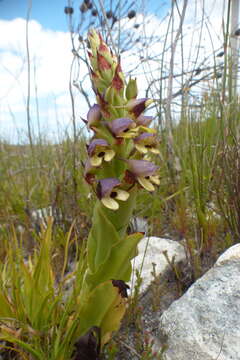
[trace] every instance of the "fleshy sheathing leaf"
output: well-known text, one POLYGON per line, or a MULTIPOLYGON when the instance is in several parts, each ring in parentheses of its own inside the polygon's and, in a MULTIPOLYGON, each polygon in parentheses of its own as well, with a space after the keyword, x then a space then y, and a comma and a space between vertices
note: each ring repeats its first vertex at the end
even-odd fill
POLYGON ((32 326, 36 329, 40 330, 50 325, 47 321, 49 321, 49 313, 52 304, 55 300, 54 289, 54 281, 51 263, 52 228, 52 224, 50 222, 47 229, 40 241, 40 248, 39 253, 36 253, 33 262, 30 261, 26 264, 22 263, 20 267, 23 283, 20 290, 22 302, 24 304, 26 315, 32 326))
POLYGON ((51 265, 51 256, 52 234, 52 221, 50 221, 47 228, 46 232, 42 238, 41 239, 40 252, 36 266, 34 270, 34 278, 36 285, 39 289, 41 291, 45 291, 53 287, 53 275, 51 265))
POLYGON ((46 358, 46 354, 43 354, 41 350, 38 350, 27 342, 23 341, 16 337, 6 331, 0 334, 0 340, 6 341, 17 345, 28 353, 32 355, 34 359, 39 360, 45 359, 46 358))
POLYGON ((108 258, 98 269, 95 273, 86 272, 85 282, 91 290, 100 283, 112 279, 121 279, 127 283, 130 279, 132 267, 131 266, 131 259, 137 255, 137 245, 144 235, 141 233, 135 233, 127 236, 112 247, 108 258))
POLYGON ((126 304, 126 299, 122 298, 118 288, 113 286, 111 280, 106 282, 102 283, 96 287, 94 289, 85 300, 83 304, 81 301, 79 315, 80 319, 80 323, 78 331, 79 336, 86 334, 92 326, 98 326, 101 330, 101 345, 103 346, 110 338, 112 332, 118 330, 120 325, 121 320, 125 312, 126 304))
POLYGON ((118 234, 113 225, 105 215, 103 208, 103 204, 102 206, 99 201, 94 208, 93 219, 93 225, 88 238, 88 264, 91 272, 96 272, 100 265, 104 263, 109 256, 112 246, 120 241, 120 238, 118 234))
POLYGON ((11 318, 15 316, 15 313, 11 304, 7 296, 1 288, 0 293, 0 318, 5 318, 3 317, 10 318, 11 318))

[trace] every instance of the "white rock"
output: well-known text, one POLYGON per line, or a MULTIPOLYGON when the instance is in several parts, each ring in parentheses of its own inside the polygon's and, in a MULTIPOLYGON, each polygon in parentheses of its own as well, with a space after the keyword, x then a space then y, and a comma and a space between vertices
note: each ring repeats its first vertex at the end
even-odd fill
POLYGON ((133 232, 144 232, 146 237, 148 234, 148 223, 146 219, 142 217, 134 217, 131 219, 130 226, 133 232))
POLYGON ((136 270, 139 271, 142 279, 141 292, 144 292, 154 279, 153 273, 153 266, 155 269, 156 275, 159 275, 168 269, 170 266, 164 253, 165 251, 170 261, 174 258, 175 264, 185 259, 185 251, 183 246, 177 242, 172 240, 162 238, 154 237, 145 237, 140 241, 138 248, 138 255, 133 259, 132 264, 134 269, 131 283, 131 287, 133 290, 136 279, 136 270))
POLYGON ((231 247, 222 254, 218 259, 215 265, 220 266, 230 261, 239 261, 240 257, 240 244, 237 244, 231 247))
POLYGON ((240 360, 240 250, 240 245, 238 244, 226 251, 218 260, 214 267, 193 284, 185 294, 178 300, 174 302, 163 314, 160 319, 159 333, 159 337, 165 340, 168 348, 164 354, 163 359, 166 360, 240 360))

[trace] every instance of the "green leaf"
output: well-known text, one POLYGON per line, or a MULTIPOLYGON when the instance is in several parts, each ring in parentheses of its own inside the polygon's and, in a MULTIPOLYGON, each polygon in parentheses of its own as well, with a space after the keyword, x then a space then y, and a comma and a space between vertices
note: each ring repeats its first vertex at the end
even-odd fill
POLYGON ((10 318, 15 316, 10 303, 9 303, 8 299, 1 290, 0 295, 0 317, 8 317, 10 318))
POLYGON ((0 335, 0 340, 8 341, 8 342, 19 345, 20 347, 29 353, 34 356, 34 359, 39 360, 45 359, 46 358, 46 354, 44 354, 41 352, 33 348, 32 346, 25 342, 21 340, 16 337, 6 333, 0 335))
POLYGON ((105 281, 112 279, 120 279, 126 282, 130 281, 131 271, 131 259, 136 256, 137 250, 137 245, 144 235, 141 233, 135 233, 128 236, 123 240, 119 242, 112 247, 110 255, 106 261, 101 265, 95 273, 87 273, 85 280, 90 288, 92 288, 98 284, 105 281))
POLYGON ((113 225, 108 219, 104 213, 103 207, 99 201, 94 208, 93 219, 93 226, 89 235, 88 240, 88 261, 89 267, 91 272, 96 272, 100 265, 104 263, 109 256, 112 246, 120 241, 120 238, 113 225))
POLYGON ((112 332, 119 330, 120 322, 124 314, 126 306, 126 302, 124 298, 123 299, 119 293, 118 288, 113 286, 111 281, 108 281, 101 284, 94 289, 89 295, 86 300, 81 306, 79 314, 80 320, 79 332, 79 336, 83 335, 93 326, 97 326, 101 328, 102 345, 108 341, 112 332))
POLYGON ((53 283, 52 273, 51 262, 51 256, 52 234, 52 221, 49 222, 49 223, 45 234, 41 240, 40 254, 34 271, 34 275, 35 284, 38 289, 43 292, 47 290, 48 290, 50 286, 52 289, 53 283))

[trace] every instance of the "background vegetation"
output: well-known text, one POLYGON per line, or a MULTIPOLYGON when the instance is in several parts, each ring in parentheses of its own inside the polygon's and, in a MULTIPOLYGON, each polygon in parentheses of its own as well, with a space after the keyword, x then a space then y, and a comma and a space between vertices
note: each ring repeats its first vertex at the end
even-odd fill
MULTIPOLYGON (((86 63, 86 30, 93 25, 99 28, 117 54, 123 54, 135 45, 140 65, 143 61, 142 49, 159 42, 164 43, 163 52, 154 55, 154 62, 158 64, 151 76, 146 74, 148 86, 146 95, 155 99, 152 110, 156 115, 154 126, 159 129, 160 153, 159 160, 161 184, 154 194, 145 193, 138 196, 135 216, 147 218, 150 235, 169 237, 178 241, 185 239, 184 244, 191 265, 188 271, 192 282, 204 273, 213 263, 219 254, 239 240, 240 232, 240 150, 239 146, 240 114, 239 99, 237 95, 236 68, 230 36, 239 36, 232 33, 231 14, 231 1, 227 2, 228 7, 223 30, 224 50, 221 63, 217 62, 218 53, 212 52, 212 67, 194 59, 192 68, 187 72, 175 72, 175 53, 184 36, 183 29, 187 0, 180 3, 173 1, 168 17, 169 32, 158 36, 149 36, 139 30, 138 15, 141 9, 135 3, 116 1, 105 4, 101 1, 96 3, 84 0, 79 10, 68 4, 65 9, 69 21, 70 37, 73 47, 73 65, 86 63), (178 27, 173 29, 173 19, 177 11, 179 15, 178 27), (180 79, 179 88, 175 92, 173 84, 176 79, 180 79), (126 19, 124 28, 119 26, 119 19, 126 19), (73 19, 78 10, 78 23, 75 27, 73 19), (127 26, 128 19, 132 21, 131 26, 127 26)), ((48 359, 71 359, 74 344, 77 340, 77 307, 81 276, 75 280, 74 275, 84 268, 84 249, 88 232, 91 225, 91 217, 95 194, 91 193, 83 178, 83 163, 85 159, 85 143, 90 135, 84 129, 77 127, 74 100, 72 96, 72 132, 57 144, 42 136, 33 134, 29 117, 29 145, 11 144, 2 139, 0 145, 0 268, 0 321, 2 345, 2 355, 4 359, 42 359, 48 353, 48 359), (73 281, 73 291, 69 296, 67 283, 73 281)), ((91 95, 84 92, 84 84, 78 82, 74 71, 70 77, 70 96, 73 88, 77 88, 84 101, 91 105, 91 95)), ((140 348, 136 351, 145 359, 149 358, 145 348, 140 348)), ((151 63, 150 55, 144 58, 144 66, 151 63)), ((114 349, 110 350, 107 358, 114 358, 114 349)))

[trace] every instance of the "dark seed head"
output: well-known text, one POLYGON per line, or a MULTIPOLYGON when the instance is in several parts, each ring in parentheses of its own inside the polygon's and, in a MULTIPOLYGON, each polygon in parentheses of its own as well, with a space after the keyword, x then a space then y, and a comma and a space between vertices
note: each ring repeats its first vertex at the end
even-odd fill
POLYGON ((219 52, 216 56, 218 57, 222 57, 223 56, 225 52, 223 51, 219 52))
POLYGON ((95 9, 93 9, 91 13, 93 17, 94 16, 97 16, 98 15, 98 11, 95 9))
POLYGON ((128 12, 128 18, 131 19, 135 17, 136 15, 136 11, 134 10, 132 10, 128 12))
POLYGON ((140 26, 140 24, 135 24, 134 27, 136 29, 138 29, 140 26))
POLYGON ((114 23, 118 21, 118 18, 117 17, 113 15, 112 22, 114 24, 116 24, 114 23))
POLYGON ((85 13, 88 9, 87 4, 86 6, 85 2, 83 2, 80 7, 80 11, 83 13, 85 13))
POLYGON ((109 20, 110 19, 113 17, 113 14, 111 10, 110 10, 106 12, 106 16, 109 20))
POLYGON ((240 36, 240 28, 235 31, 235 36, 240 36))
POLYGON ((71 7, 65 7, 64 9, 64 13, 67 15, 72 15, 74 11, 75 10, 71 7))

